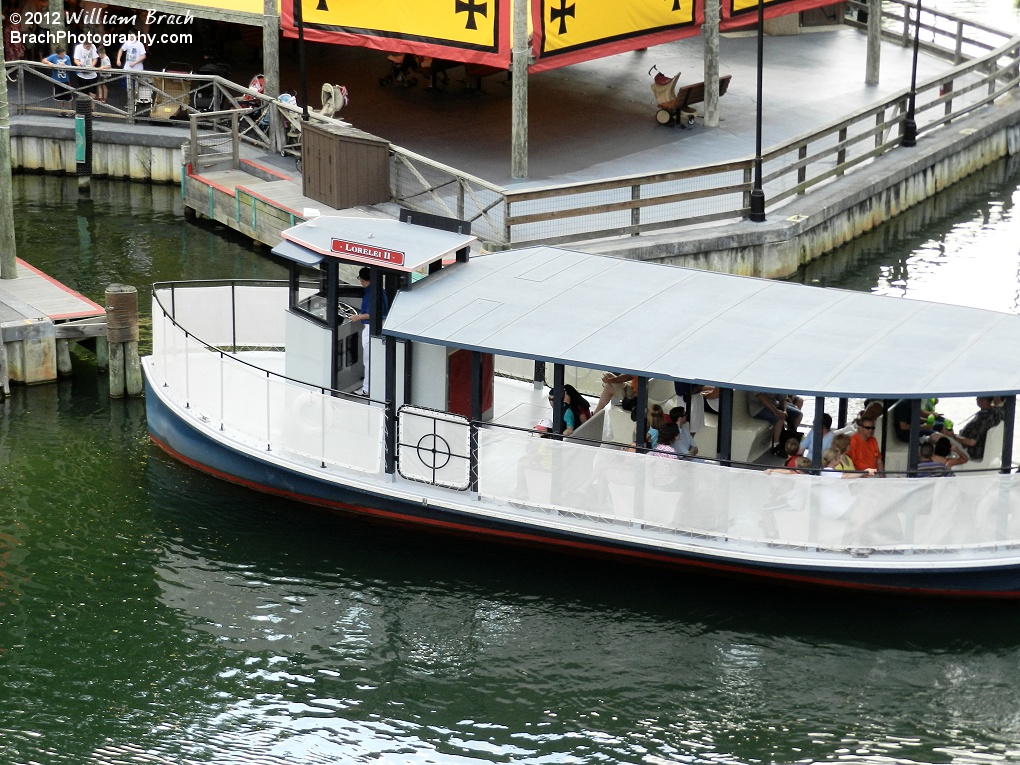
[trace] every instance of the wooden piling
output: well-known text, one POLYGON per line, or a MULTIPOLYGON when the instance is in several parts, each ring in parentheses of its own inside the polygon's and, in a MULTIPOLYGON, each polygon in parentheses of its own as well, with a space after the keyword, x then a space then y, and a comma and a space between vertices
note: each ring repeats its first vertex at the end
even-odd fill
POLYGON ((72 375, 73 371, 70 352, 70 340, 59 338, 55 342, 56 346, 57 364, 57 372, 59 377, 67 377, 72 375))
POLYGON ((107 287, 105 295, 107 316, 107 338, 109 349, 109 388, 111 397, 136 396, 142 394, 142 379, 138 349, 138 340, 139 336, 137 290, 132 285, 112 284, 107 287))
POLYGON ((10 395, 10 390, 8 369, 6 348, 0 334, 0 399, 10 395))

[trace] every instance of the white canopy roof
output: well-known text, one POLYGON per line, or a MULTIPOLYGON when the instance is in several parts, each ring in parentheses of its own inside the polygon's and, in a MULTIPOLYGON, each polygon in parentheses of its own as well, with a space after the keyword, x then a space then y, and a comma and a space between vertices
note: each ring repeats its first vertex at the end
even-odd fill
POLYGON ((472 257, 471 262, 450 267, 415 284, 413 290, 399 294, 384 325, 384 334, 461 348, 592 368, 752 390, 793 391, 808 395, 905 397, 1010 394, 1020 391, 1020 316, 990 311, 653 264, 545 247, 472 257))
POLYGON ((473 243, 477 237, 387 219, 347 216, 321 216, 307 221, 282 232, 283 242, 272 251, 277 255, 308 265, 316 264, 324 257, 336 257, 346 262, 380 266, 394 270, 408 272, 417 270, 457 252, 473 243))

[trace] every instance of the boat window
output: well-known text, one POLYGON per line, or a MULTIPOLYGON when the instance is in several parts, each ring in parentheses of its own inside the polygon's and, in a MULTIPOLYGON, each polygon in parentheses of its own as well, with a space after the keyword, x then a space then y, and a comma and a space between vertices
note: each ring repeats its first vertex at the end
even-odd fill
POLYGON ((304 267, 293 263, 291 273, 291 283, 290 306, 292 310, 315 319, 324 324, 327 324, 327 280, 325 270, 321 268, 304 267))

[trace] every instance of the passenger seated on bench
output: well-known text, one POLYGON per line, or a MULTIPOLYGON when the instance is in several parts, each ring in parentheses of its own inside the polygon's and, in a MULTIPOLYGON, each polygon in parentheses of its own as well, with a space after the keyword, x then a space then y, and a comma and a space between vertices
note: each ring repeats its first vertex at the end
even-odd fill
POLYGON ((800 451, 800 441, 796 438, 789 438, 785 441, 784 448, 787 458, 784 466, 789 468, 793 468, 797 466, 797 462, 801 458, 800 451))
MULTIPOLYGON (((688 427, 686 421, 686 411, 684 407, 678 406, 671 409, 669 413, 669 420, 678 427, 679 435, 672 445, 673 450, 681 457, 695 457, 698 453, 698 448, 694 441, 693 436, 688 427)), ((660 432, 660 444, 662 441, 662 435, 660 432)))
POLYGON ((755 393, 748 396, 748 404, 749 414, 754 418, 766 421, 772 425, 771 452, 774 456, 785 456, 785 451, 780 441, 783 430, 787 429, 793 431, 797 430, 803 416, 801 410, 789 403, 785 394, 773 393, 755 393))
MULTIPOLYGON (((657 446, 648 452, 649 456, 672 460, 677 460, 681 458, 674 449, 674 444, 681 431, 675 423, 664 423, 659 432, 657 446)), ((658 488, 669 488, 675 479, 673 472, 668 468, 668 463, 662 463, 658 463, 653 467, 652 480, 653 485, 658 488)))
POLYGON ((874 470, 880 472, 884 471, 884 460, 878 441, 874 436, 875 426, 875 419, 861 416, 857 422, 857 432, 851 436, 848 454, 854 464, 856 470, 874 470))
POLYGON ((853 471, 856 469, 854 463, 847 453, 849 449, 851 437, 845 433, 841 434, 836 434, 833 439, 831 448, 840 451, 841 457, 835 469, 843 471, 853 471))
POLYGON ((948 438, 941 438, 934 442, 925 442, 920 444, 919 448, 918 477, 951 477, 955 475, 952 470, 952 466, 969 461, 960 446, 955 444, 948 438), (955 450, 963 459, 952 457, 955 450))
MULTIPOLYGON (((589 405, 586 399, 570 384, 564 384, 563 389, 563 407, 559 416, 553 420, 559 420, 561 433, 565 436, 571 435, 574 430, 590 418, 591 414, 589 405)), ((554 402, 554 392, 550 389, 548 397, 551 406, 554 402)))
POLYGON ((649 455, 669 459, 679 459, 679 456, 675 450, 674 445, 681 432, 679 428, 673 423, 664 423, 659 432, 657 445, 648 452, 649 455))
POLYGON ((631 387, 632 391, 636 392, 637 386, 637 378, 631 375, 625 374, 615 374, 612 372, 606 372, 601 379, 603 385, 603 389, 598 403, 592 414, 596 414, 607 406, 614 397, 623 397, 625 392, 624 389, 625 384, 629 383, 631 387))
POLYGON ((931 460, 944 466, 950 476, 952 468, 969 462, 969 458, 962 446, 951 437, 941 434, 936 434, 932 439, 933 452, 931 460))
POLYGON ((827 477, 854 478, 873 476, 877 475, 877 469, 871 467, 862 469, 862 472, 847 472, 840 467, 840 460, 841 456, 837 449, 831 448, 823 452, 822 459, 823 468, 820 475, 827 477))
MULTIPOLYGON (((831 447, 832 447, 835 434, 831 431, 832 421, 831 415, 827 413, 822 413, 822 429, 821 434, 822 452, 831 447)), ((807 434, 801 445, 800 453, 809 458, 812 458, 813 448, 813 443, 816 431, 813 427, 807 434)))
POLYGON ((956 440, 965 447, 970 458, 977 460, 982 460, 984 456, 985 441, 988 431, 1003 422, 1005 416, 1001 397, 983 397, 979 396, 976 400, 979 410, 956 436, 956 440))
MULTIPOLYGON (((911 422, 910 414, 912 400, 904 399, 897 402, 893 410, 894 431, 897 439, 902 442, 909 442, 911 422)), ((945 427, 945 420, 932 409, 928 409, 926 405, 931 403, 932 399, 926 399, 922 404, 920 412, 920 436, 929 436, 936 432, 942 431, 945 427)))
POLYGON ((860 410, 857 418, 853 420, 843 427, 833 432, 838 436, 843 435, 852 436, 858 430, 858 423, 863 419, 868 419, 874 421, 884 413, 884 406, 881 400, 875 399, 866 399, 864 402, 864 409, 860 410))
MULTIPOLYGON (((646 432, 642 445, 647 448, 654 449, 658 444, 659 431, 665 423, 665 416, 660 404, 653 404, 648 407, 646 418, 646 432)), ((631 418, 635 423, 630 451, 636 451, 637 441, 637 417, 636 410, 631 410, 631 418)))
POLYGON ((687 424, 692 436, 705 427, 705 392, 711 390, 705 386, 674 381, 674 390, 679 404, 682 404, 687 411, 687 424))

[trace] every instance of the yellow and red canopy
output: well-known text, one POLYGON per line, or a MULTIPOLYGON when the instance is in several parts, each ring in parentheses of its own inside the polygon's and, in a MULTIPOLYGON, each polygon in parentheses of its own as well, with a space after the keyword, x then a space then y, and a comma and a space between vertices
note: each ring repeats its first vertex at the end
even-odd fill
MULTIPOLYGON (((306 39, 506 68, 510 67, 513 0, 283 0, 281 9, 284 35, 296 38, 295 7, 299 1, 306 39)), ((535 61, 529 69, 536 72, 698 35, 704 19, 703 0, 518 0, 528 3, 531 46, 535 61)), ((759 0, 722 0, 721 28, 726 31, 756 22, 759 0)), ((766 18, 831 4, 833 0, 763 0, 766 18)))

